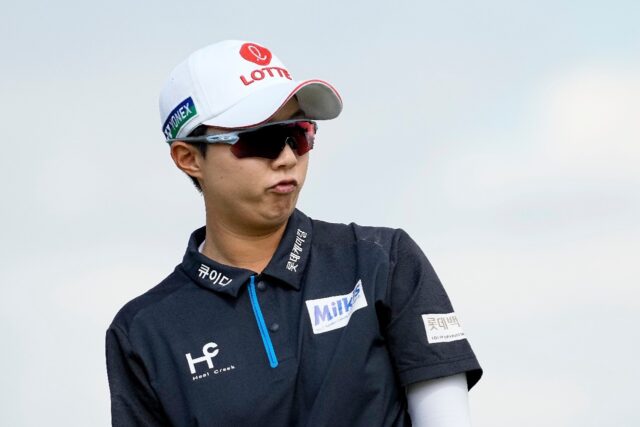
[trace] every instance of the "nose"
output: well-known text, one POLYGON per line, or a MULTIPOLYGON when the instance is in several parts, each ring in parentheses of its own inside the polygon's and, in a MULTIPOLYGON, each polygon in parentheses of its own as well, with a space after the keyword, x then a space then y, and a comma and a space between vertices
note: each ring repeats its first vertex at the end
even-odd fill
POLYGON ((282 167, 288 168, 292 167, 296 165, 298 160, 297 155, 287 142, 277 158, 273 160, 272 165, 275 169, 282 167))

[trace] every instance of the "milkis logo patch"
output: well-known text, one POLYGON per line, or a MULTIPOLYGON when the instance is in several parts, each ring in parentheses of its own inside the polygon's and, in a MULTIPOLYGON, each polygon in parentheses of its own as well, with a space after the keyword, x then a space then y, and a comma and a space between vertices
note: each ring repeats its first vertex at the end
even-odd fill
POLYGON ((368 306, 361 280, 358 281, 353 291, 347 294, 312 300, 307 300, 306 303, 314 334, 318 334, 330 331, 344 327, 348 324, 351 317, 354 312, 368 306))
POLYGON ((174 138, 186 123, 198 114, 194 103, 191 97, 188 97, 174 108, 169 115, 163 125, 163 132, 167 139, 174 138))

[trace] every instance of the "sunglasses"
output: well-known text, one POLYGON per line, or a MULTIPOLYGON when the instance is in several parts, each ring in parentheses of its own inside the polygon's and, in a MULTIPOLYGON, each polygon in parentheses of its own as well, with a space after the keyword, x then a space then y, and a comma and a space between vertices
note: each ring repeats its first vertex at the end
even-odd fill
POLYGON ((276 159, 280 154, 286 143, 300 156, 308 152, 313 148, 317 126, 316 121, 296 119, 269 123, 259 126, 221 134, 199 136, 168 139, 166 142, 170 144, 175 141, 182 141, 188 143, 207 143, 211 144, 222 143, 231 145, 230 151, 238 158, 257 157, 276 159))

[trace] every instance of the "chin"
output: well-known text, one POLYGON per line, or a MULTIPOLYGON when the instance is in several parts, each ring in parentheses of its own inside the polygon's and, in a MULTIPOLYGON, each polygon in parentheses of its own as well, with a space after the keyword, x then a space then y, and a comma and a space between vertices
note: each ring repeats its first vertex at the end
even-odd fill
POLYGON ((290 216, 295 208, 295 204, 285 207, 279 207, 275 209, 272 211, 273 219, 278 221, 285 220, 290 216))
POLYGON ((280 222, 287 219, 291 215, 294 210, 296 206, 297 201, 297 197, 294 199, 290 199, 279 201, 266 209, 265 210, 265 216, 274 221, 275 222, 280 222))

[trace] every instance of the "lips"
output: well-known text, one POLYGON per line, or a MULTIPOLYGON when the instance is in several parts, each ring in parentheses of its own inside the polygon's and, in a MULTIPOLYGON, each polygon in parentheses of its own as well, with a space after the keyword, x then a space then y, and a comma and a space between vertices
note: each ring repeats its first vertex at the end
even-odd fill
POLYGON ((297 185, 297 181, 294 179, 285 179, 280 181, 274 185, 269 188, 273 190, 277 193, 281 193, 284 194, 293 192, 295 188, 297 185))
POLYGON ((275 184, 273 187, 280 185, 297 185, 297 181, 294 179, 284 179, 275 184))

